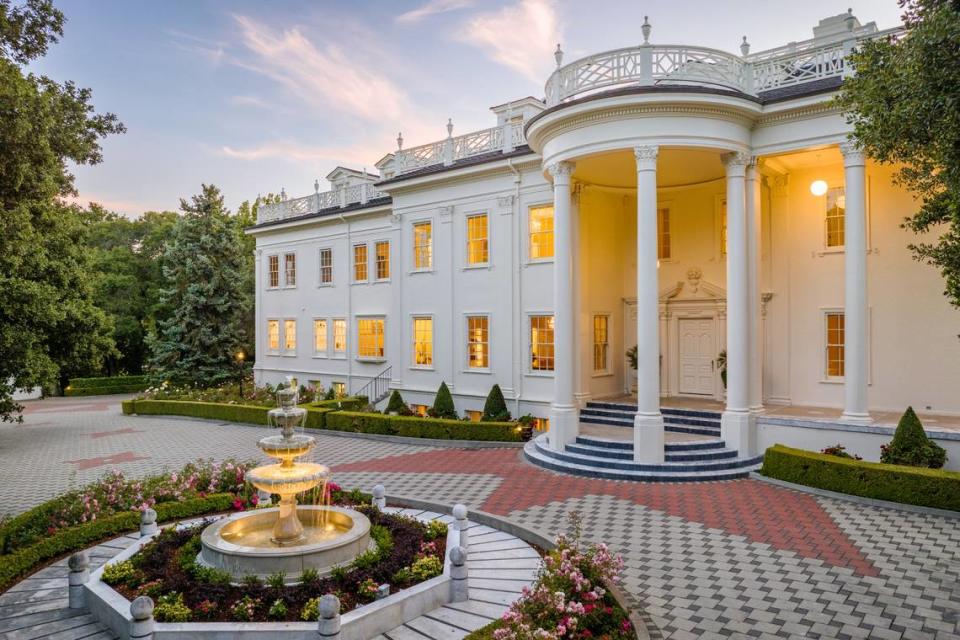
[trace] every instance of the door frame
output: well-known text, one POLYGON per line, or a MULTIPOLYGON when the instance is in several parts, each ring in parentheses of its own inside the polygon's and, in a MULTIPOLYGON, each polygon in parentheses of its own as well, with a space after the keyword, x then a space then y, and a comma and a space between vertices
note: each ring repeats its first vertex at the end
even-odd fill
MULTIPOLYGON (((683 397, 704 398, 710 397, 717 400, 717 382, 719 378, 719 370, 714 366, 712 378, 713 382, 711 390, 707 393, 698 393, 682 392, 680 377, 681 366, 681 337, 680 326, 685 321, 708 321, 712 324, 713 341, 714 365, 720 350, 720 340, 719 336, 720 322, 719 314, 711 310, 699 310, 697 311, 680 311, 674 315, 672 324, 674 339, 670 346, 675 347, 667 352, 671 355, 668 359, 674 366, 670 368, 675 374, 675 392, 670 394, 683 397)), ((719 386, 722 392, 722 379, 719 386)))

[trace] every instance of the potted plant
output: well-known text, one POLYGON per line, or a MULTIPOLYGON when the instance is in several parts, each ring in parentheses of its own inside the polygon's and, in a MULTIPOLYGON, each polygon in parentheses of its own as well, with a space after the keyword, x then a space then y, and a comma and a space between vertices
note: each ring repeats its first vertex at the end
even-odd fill
POLYGON ((727 386, 727 351, 725 349, 720 351, 717 357, 716 362, 724 389, 726 390, 727 386))

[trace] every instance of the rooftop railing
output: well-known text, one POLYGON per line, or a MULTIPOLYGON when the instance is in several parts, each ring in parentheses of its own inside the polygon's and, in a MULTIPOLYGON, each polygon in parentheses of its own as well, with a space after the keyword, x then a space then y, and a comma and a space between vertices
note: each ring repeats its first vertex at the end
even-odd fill
POLYGON ((316 191, 313 195, 291 199, 287 199, 284 191, 281 191, 281 201, 259 206, 257 212, 257 224, 272 222, 314 213, 328 209, 343 208, 356 203, 364 204, 371 200, 386 196, 385 192, 378 190, 372 183, 365 183, 356 185, 344 186, 339 189, 322 192, 316 191))
POLYGON ((394 170, 397 175, 408 173, 426 167, 437 165, 449 166, 460 160, 495 152, 509 153, 525 143, 522 121, 508 121, 499 126, 472 132, 454 138, 452 121, 447 122, 448 137, 443 140, 405 149, 402 148, 402 137, 397 138, 399 147, 394 156, 394 170))

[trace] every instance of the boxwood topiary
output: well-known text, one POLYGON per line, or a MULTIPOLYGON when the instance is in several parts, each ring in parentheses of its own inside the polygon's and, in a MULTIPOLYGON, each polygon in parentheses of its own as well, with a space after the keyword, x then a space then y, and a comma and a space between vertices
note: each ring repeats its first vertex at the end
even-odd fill
POLYGON ((412 415, 412 412, 401 396, 400 391, 395 389, 391 395, 386 410, 386 414, 407 415, 412 415))
POLYGON ((919 419, 912 407, 908 407, 899 422, 892 441, 887 445, 881 445, 881 462, 893 464, 922 467, 937 469, 943 467, 946 461, 946 451, 927 436, 919 419))
POLYGON ((506 422, 510 420, 511 416, 506 404, 503 394, 498 384, 494 384, 487 396, 481 421, 488 422, 506 422))
POLYGON ((439 388, 433 405, 429 412, 431 417, 457 420, 459 417, 456 411, 452 396, 445 382, 442 382, 439 388))

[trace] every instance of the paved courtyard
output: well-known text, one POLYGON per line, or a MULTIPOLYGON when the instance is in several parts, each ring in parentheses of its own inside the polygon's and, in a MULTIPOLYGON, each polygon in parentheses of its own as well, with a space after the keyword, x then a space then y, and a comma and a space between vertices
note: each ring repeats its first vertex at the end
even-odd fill
MULTIPOLYGON (((337 483, 367 488, 380 481, 394 494, 451 503, 457 502, 511 519, 549 536, 564 527, 569 510, 582 513, 588 537, 607 542, 625 557, 624 587, 645 607, 657 628, 653 633, 669 638, 960 638, 960 520, 867 507, 783 489, 755 480, 692 484, 641 484, 570 477, 535 468, 523 462, 518 449, 456 450, 320 435, 314 458, 331 466, 337 483)), ((14 514, 74 486, 82 485, 114 467, 132 475, 174 468, 199 457, 257 458, 255 440, 267 431, 263 428, 171 418, 122 417, 116 397, 30 402, 24 425, 0 425, 0 513, 14 514)))

